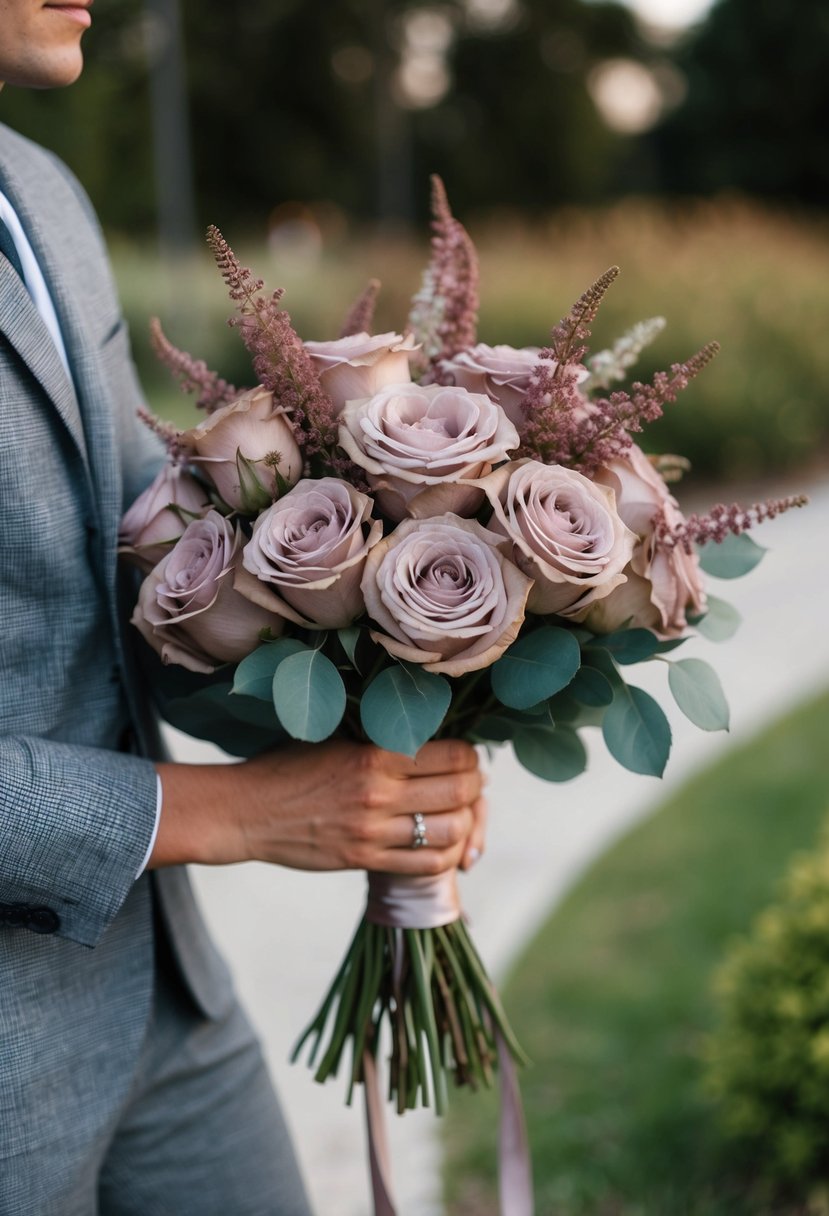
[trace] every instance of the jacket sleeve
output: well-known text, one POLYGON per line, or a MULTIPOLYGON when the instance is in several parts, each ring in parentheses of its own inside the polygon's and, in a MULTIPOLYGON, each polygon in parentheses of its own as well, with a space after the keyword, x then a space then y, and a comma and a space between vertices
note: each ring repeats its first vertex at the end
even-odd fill
POLYGON ((39 931, 55 932, 85 946, 95 946, 130 891, 150 841, 155 822, 157 789, 155 768, 149 760, 114 751, 22 736, 0 739, 0 919, 39 931))

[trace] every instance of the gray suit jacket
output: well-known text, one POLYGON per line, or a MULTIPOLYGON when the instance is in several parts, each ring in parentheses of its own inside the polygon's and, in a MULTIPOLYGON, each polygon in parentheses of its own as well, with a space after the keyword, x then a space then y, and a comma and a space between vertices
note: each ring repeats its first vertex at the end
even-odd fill
POLYGON ((13 270, 0 258, 0 1176, 3 1158, 45 1144, 58 1121, 85 1118, 102 1127, 127 1088, 145 1029, 152 986, 154 937, 153 890, 192 995, 208 1015, 221 1016, 232 999, 227 971, 208 940, 182 869, 134 879, 150 838, 156 802, 152 722, 118 609, 115 548, 119 516, 156 470, 161 456, 156 442, 134 418, 140 395, 100 233, 89 203, 71 175, 55 158, 0 124, 0 185, 21 218, 53 296, 73 374, 69 381, 36 308, 13 270), (127 753, 123 741, 130 725, 143 741, 144 756, 127 753))

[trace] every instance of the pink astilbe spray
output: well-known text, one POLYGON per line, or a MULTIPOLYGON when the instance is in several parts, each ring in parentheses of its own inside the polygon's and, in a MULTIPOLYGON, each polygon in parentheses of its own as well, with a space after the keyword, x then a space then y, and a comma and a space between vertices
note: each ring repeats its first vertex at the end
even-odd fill
POLYGON ((642 431, 643 424, 655 421, 662 415, 665 404, 675 401, 677 396, 720 350, 719 344, 712 341, 684 363, 671 365, 670 372, 657 372, 650 385, 634 382, 629 393, 620 391, 591 402, 588 413, 578 421, 573 433, 569 463, 589 477, 599 467, 625 451, 631 444, 630 434, 642 431))
POLYGON ((550 345, 539 352, 539 361, 533 373, 523 404, 526 422, 522 430, 522 448, 520 454, 551 464, 571 464, 580 424, 589 405, 578 386, 584 375, 582 360, 586 352, 590 328, 605 294, 619 273, 618 267, 612 266, 591 285, 552 331, 550 345))
POLYGON ((413 299, 407 327, 421 347, 418 357, 420 370, 426 370, 443 358, 449 358, 460 351, 475 344, 479 303, 479 269, 476 249, 464 227, 452 214, 442 180, 433 174, 431 199, 433 232, 430 261, 424 273, 421 288, 413 299))
POLYGON ((704 515, 692 514, 686 519, 671 526, 663 518, 656 523, 656 537, 658 542, 670 548, 680 545, 690 553, 694 544, 722 543, 729 534, 738 535, 763 522, 791 509, 802 507, 808 503, 807 495, 800 494, 778 498, 772 498, 745 508, 737 503, 716 505, 704 515))
POLYGON ((146 427, 160 438, 166 446, 170 463, 174 465, 178 465, 185 462, 189 456, 189 451, 181 442, 182 431, 173 424, 160 419, 146 407, 142 406, 136 410, 138 418, 146 427))
POLYGON ((150 323, 151 344, 155 354, 179 382, 183 392, 198 393, 196 406, 210 414, 239 396, 239 390, 207 367, 206 363, 181 350, 172 344, 164 333, 159 318, 151 318, 150 323))
POLYGON ((379 280, 371 279, 363 290, 352 303, 347 313, 339 334, 340 338, 349 337, 359 333, 371 333, 374 318, 375 306, 381 285, 379 280))
POLYGON ((207 240, 219 269, 240 315, 228 322, 239 329, 243 340, 252 357, 254 371, 260 383, 273 393, 276 403, 290 415, 299 444, 303 447, 306 458, 317 458, 323 469, 339 475, 347 475, 349 463, 337 450, 337 428, 333 404, 322 388, 312 362, 291 323, 289 315, 280 305, 284 291, 280 289, 264 295, 264 281, 255 277, 250 269, 243 267, 218 228, 211 224, 207 231, 207 240))

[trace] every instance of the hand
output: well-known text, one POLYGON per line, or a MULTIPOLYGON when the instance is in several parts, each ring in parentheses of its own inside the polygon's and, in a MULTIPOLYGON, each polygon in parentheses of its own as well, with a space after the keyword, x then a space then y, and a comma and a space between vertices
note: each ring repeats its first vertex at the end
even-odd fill
POLYGON ((481 795, 483 781, 474 749, 466 743, 452 740, 427 743, 414 760, 367 745, 338 740, 318 745, 295 744, 235 766, 158 765, 165 797, 158 836, 150 867, 193 861, 215 864, 255 859, 298 868, 320 870, 358 868, 408 874, 436 874, 459 865, 468 868, 483 845, 485 807, 481 795), (412 849, 413 813, 424 814, 428 847, 412 849))

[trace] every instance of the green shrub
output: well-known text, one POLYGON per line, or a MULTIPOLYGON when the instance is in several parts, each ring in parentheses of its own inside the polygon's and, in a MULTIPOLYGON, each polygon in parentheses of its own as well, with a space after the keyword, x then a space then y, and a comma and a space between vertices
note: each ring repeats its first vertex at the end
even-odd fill
POLYGON ((722 1013, 720 1025, 708 1041, 706 1082, 710 1093, 719 1101, 724 1125, 752 1171, 773 1189, 803 1199, 829 1184, 829 837, 815 856, 799 856, 783 880, 779 901, 761 914, 749 936, 735 944, 718 973, 716 983, 722 1013))

